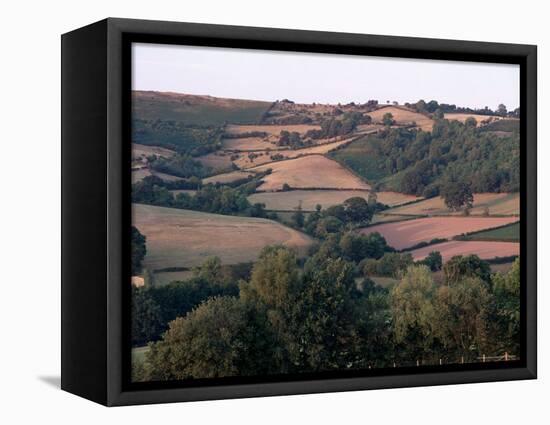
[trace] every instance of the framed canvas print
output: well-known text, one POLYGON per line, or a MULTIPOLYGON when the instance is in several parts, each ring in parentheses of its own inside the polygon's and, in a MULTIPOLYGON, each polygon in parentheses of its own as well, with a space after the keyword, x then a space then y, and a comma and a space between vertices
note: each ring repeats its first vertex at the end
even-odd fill
POLYGON ((62 36, 62 389, 107 405, 119 405, 523 379, 536 378, 536 46, 117 19, 107 19, 62 36))

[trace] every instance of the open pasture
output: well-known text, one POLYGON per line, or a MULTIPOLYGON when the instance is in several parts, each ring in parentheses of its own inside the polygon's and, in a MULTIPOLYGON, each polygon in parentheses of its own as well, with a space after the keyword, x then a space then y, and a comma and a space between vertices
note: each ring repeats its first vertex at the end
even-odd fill
POLYGON ((285 149, 278 146, 268 138, 254 137, 246 137, 244 138, 227 138, 222 140, 223 148, 224 150, 235 151, 259 151, 268 149, 273 150, 285 149))
MULTIPOLYGON (((483 215, 487 207, 490 215, 519 215, 519 193, 476 193, 474 196, 473 208, 469 211, 471 215, 483 215)), ((448 209, 445 204, 443 198, 439 197, 435 197, 408 205, 394 208, 383 212, 388 214, 421 215, 461 215, 462 211, 455 212, 448 209)))
MULTIPOLYGON (((271 210, 289 211, 295 209, 300 203, 303 211, 314 211, 317 204, 320 204, 324 210, 333 205, 341 204, 347 199, 354 197, 361 197, 367 200, 369 195, 369 191, 363 190, 295 190, 286 192, 269 192, 252 194, 248 198, 250 203, 265 203, 266 209, 271 210)), ((415 197, 394 192, 381 192, 377 193, 378 202, 390 205, 397 205, 417 199, 415 197)))
POLYGON ((284 161, 280 161, 257 167, 251 170, 258 171, 264 171, 269 168, 272 169, 272 173, 264 178, 262 183, 257 191, 275 191, 282 190, 284 183, 288 184, 292 188, 315 188, 338 189, 356 189, 369 190, 370 186, 348 170, 336 162, 321 155, 308 155, 298 158, 284 161))
POLYGON ((374 232, 378 232, 385 238, 389 245, 399 250, 408 248, 416 245, 422 242, 428 242, 434 239, 444 239, 449 238, 463 234, 506 225, 518 221, 517 217, 456 217, 431 217, 395 222, 385 223, 361 229, 360 232, 364 234, 369 234, 374 232))
POLYGON ((217 184, 215 183, 224 184, 230 183, 251 177, 256 174, 252 172, 246 172, 239 170, 220 174, 203 179, 202 182, 204 184, 217 184))
POLYGON ((227 134, 240 134, 254 132, 264 132, 270 135, 280 136, 281 131, 297 132, 303 135, 308 131, 314 129, 320 129, 320 125, 300 124, 294 125, 228 125, 225 130, 227 134))
POLYGON ((263 151, 251 152, 259 156, 252 159, 247 154, 241 154, 239 158, 233 162, 241 169, 254 167, 276 161, 272 157, 275 155, 281 156, 285 159, 291 159, 306 155, 325 154, 339 148, 344 145, 348 144, 354 138, 350 138, 330 143, 319 144, 309 147, 298 149, 281 149, 274 152, 263 151))
POLYGON ((145 168, 140 169, 132 170, 131 179, 133 184, 138 182, 144 179, 145 177, 153 175, 158 177, 166 181, 174 181, 183 180, 181 177, 175 176, 163 173, 145 168))
POLYGON ((404 107, 389 106, 385 107, 382 107, 372 112, 367 113, 371 116, 374 123, 381 123, 385 114, 387 113, 391 113, 396 124, 401 125, 410 125, 414 122, 420 128, 424 131, 431 131, 434 123, 432 119, 425 115, 408 109, 404 107))
POLYGON ((257 122, 272 104, 268 102, 242 99, 231 99, 200 95, 194 95, 166 92, 144 91, 132 91, 132 110, 134 118, 149 120, 157 120, 155 119, 182 121, 187 124, 220 126, 227 122, 240 123, 244 124, 257 122))
POLYGON ((200 157, 196 158, 199 161, 206 167, 209 167, 213 170, 219 172, 224 172, 232 170, 232 165, 231 154, 226 152, 220 151, 216 151, 200 157))
POLYGON ((476 121, 479 127, 483 121, 493 122, 505 119, 505 118, 499 116, 491 115, 485 115, 469 113, 445 113, 444 118, 448 120, 454 120, 459 121, 463 123, 469 118, 474 118, 476 121))
POLYGON ((143 156, 146 157, 153 155, 160 157, 168 158, 174 155, 176 152, 172 150, 165 148, 157 146, 152 146, 133 143, 132 146, 132 158, 139 158, 143 156))
POLYGON ((224 265, 255 261, 262 248, 267 245, 281 244, 298 249, 299 254, 304 254, 312 239, 306 235, 271 220, 257 218, 230 216, 193 211, 137 204, 132 205, 133 223, 147 239, 147 253, 143 263, 146 268, 152 271, 162 269, 177 267, 189 268, 200 265, 209 257, 218 256, 224 265))
POLYGON ((410 251, 415 260, 421 260, 428 256, 430 252, 437 251, 441 254, 444 262, 458 255, 477 255, 482 259, 488 260, 498 257, 508 257, 518 255, 520 250, 519 243, 511 242, 466 241, 450 241, 425 247, 410 251))

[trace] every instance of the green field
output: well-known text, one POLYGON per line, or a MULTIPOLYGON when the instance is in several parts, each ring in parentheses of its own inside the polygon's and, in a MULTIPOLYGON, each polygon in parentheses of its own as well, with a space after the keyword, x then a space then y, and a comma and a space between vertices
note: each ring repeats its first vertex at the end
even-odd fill
POLYGON ((223 99, 207 96, 198 96, 181 94, 137 91, 133 93, 133 117, 138 119, 151 120, 159 119, 181 121, 190 124, 204 126, 220 126, 227 122, 243 124, 254 124, 259 122, 263 114, 271 106, 270 102, 235 99, 223 99))
POLYGON ((376 182, 386 177, 387 173, 380 166, 380 158, 378 155, 376 147, 377 139, 373 136, 367 136, 354 141, 344 148, 336 151, 329 154, 329 156, 346 166, 370 182, 376 182))
POLYGON ((520 233, 520 226, 519 222, 517 222, 512 224, 495 229, 474 233, 466 236, 464 240, 487 241, 512 241, 516 242, 519 241, 520 233))

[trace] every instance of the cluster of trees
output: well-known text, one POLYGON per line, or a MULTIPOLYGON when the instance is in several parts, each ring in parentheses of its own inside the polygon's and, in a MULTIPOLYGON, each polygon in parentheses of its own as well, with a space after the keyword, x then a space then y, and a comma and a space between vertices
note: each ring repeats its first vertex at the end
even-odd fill
POLYGON ((428 197, 438 196, 443 185, 448 182, 462 182, 474 192, 514 192, 519 190, 520 150, 518 133, 511 133, 507 136, 500 136, 475 127, 467 122, 464 124, 457 121, 437 120, 431 133, 419 130, 389 129, 355 142, 348 147, 333 154, 335 158, 343 161, 354 170, 368 179, 378 181, 381 187, 391 190, 428 197), (346 155, 346 148, 355 154, 346 155), (356 149, 361 149, 360 155, 356 149))
POLYGON ((181 154, 195 157, 207 154, 215 151, 221 148, 223 133, 224 135, 223 127, 190 125, 182 121, 155 119, 157 120, 134 119, 132 122, 132 141, 136 143, 148 145, 160 146, 174 150, 181 154))
POLYGON ((505 117, 519 118, 520 112, 519 107, 512 111, 508 111, 504 104, 499 104, 495 111, 486 106, 481 109, 474 109, 466 107, 458 107, 453 104, 438 103, 437 101, 433 100, 427 102, 423 100, 419 100, 418 102, 412 104, 408 103, 405 103, 406 106, 420 113, 426 113, 439 115, 441 113, 466 113, 482 115, 495 115, 505 117))
POLYGON ((326 119, 321 122, 321 129, 313 129, 306 132, 305 138, 318 139, 330 138, 347 135, 351 133, 361 124, 371 124, 371 118, 369 115, 365 115, 359 112, 346 112, 341 117, 326 119))
POLYGON ((279 139, 277 143, 278 146, 287 146, 293 149, 298 149, 307 146, 311 144, 304 141, 299 133, 294 131, 290 132, 285 130, 281 131, 279 139))
POLYGON ((344 203, 332 206, 323 210, 320 205, 316 205, 316 210, 305 217, 300 207, 297 208, 292 218, 296 227, 315 237, 321 238, 325 238, 330 234, 338 233, 344 230, 368 225, 373 217, 374 213, 387 208, 388 206, 378 203, 374 197, 370 203, 362 197, 353 197, 344 201, 344 203))
POLYGON ((179 316, 184 316, 206 299, 217 296, 238 296, 238 279, 249 279, 252 265, 248 264, 243 264, 232 266, 222 266, 218 257, 210 257, 201 266, 193 270, 193 277, 185 281, 175 281, 167 285, 132 288, 132 344, 136 346, 147 344, 148 342, 160 340, 163 334, 168 328, 168 324, 179 316))
POLYGON ((164 173, 183 178, 203 178, 207 176, 211 173, 211 169, 209 167, 205 167, 201 162, 196 160, 188 154, 181 154, 177 153, 169 158, 160 157, 155 155, 148 157, 148 164, 153 170, 164 173))
POLYGON ((174 196, 169 190, 170 182, 164 182, 159 184, 158 180, 148 177, 133 185, 132 196, 132 202, 166 207, 193 210, 228 215, 235 215, 255 217, 277 219, 277 213, 266 211, 264 203, 249 203, 247 196, 251 194, 260 183, 257 179, 243 179, 236 188, 226 185, 219 185, 209 184, 198 188, 194 194, 180 193, 174 196))
POLYGON ((216 185, 210 184, 199 187, 193 195, 185 193, 179 193, 175 196, 167 187, 168 183, 154 176, 149 176, 132 186, 132 202, 158 206, 193 210, 230 215, 241 215, 259 217, 267 217, 268 215, 265 211, 265 204, 257 204, 251 205, 246 197, 251 194, 260 182, 256 179, 251 179, 235 188, 223 185, 216 185))
MULTIPOLYGON (((160 380, 312 372, 398 365, 439 364, 439 358, 446 363, 479 361, 481 355, 519 354, 519 260, 507 275, 487 275, 481 261, 477 258, 457 257, 444 266, 444 283, 435 283, 431 272, 426 265, 409 265, 396 286, 390 290, 376 286, 369 278, 357 281, 352 261, 325 255, 322 249, 308 258, 302 268, 292 250, 279 246, 264 248, 249 277, 238 282, 238 290, 229 294, 207 295, 191 309, 186 305, 170 323, 160 339, 150 345, 146 363, 134 369, 134 379, 139 380, 160 380)), ((136 303, 147 301, 149 311, 163 310, 161 303, 152 297, 135 297, 136 303)), ((219 280, 220 268, 211 267, 207 279, 219 280)), ((141 314, 141 319, 147 320, 156 314, 141 314)), ((136 289, 144 295, 151 289, 136 289)), ((177 303, 170 295, 164 301, 177 303)), ((138 335, 144 323, 138 321, 138 335)))

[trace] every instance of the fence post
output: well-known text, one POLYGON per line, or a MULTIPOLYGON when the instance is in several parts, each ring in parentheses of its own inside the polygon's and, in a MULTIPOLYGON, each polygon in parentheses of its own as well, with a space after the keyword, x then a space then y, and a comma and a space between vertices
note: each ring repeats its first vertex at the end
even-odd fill
POLYGON ((505 356, 503 357, 505 357, 505 361, 508 361, 508 354, 509 353, 505 352, 505 356))
POLYGON ((482 359, 483 357, 483 361, 485 364, 486 358, 485 354, 484 353, 483 355, 482 359))
POLYGON ((442 365, 442 360, 440 357, 439 361, 439 365, 442 365))
POLYGON ((464 358, 465 357, 461 356, 461 363, 464 364, 464 358))

